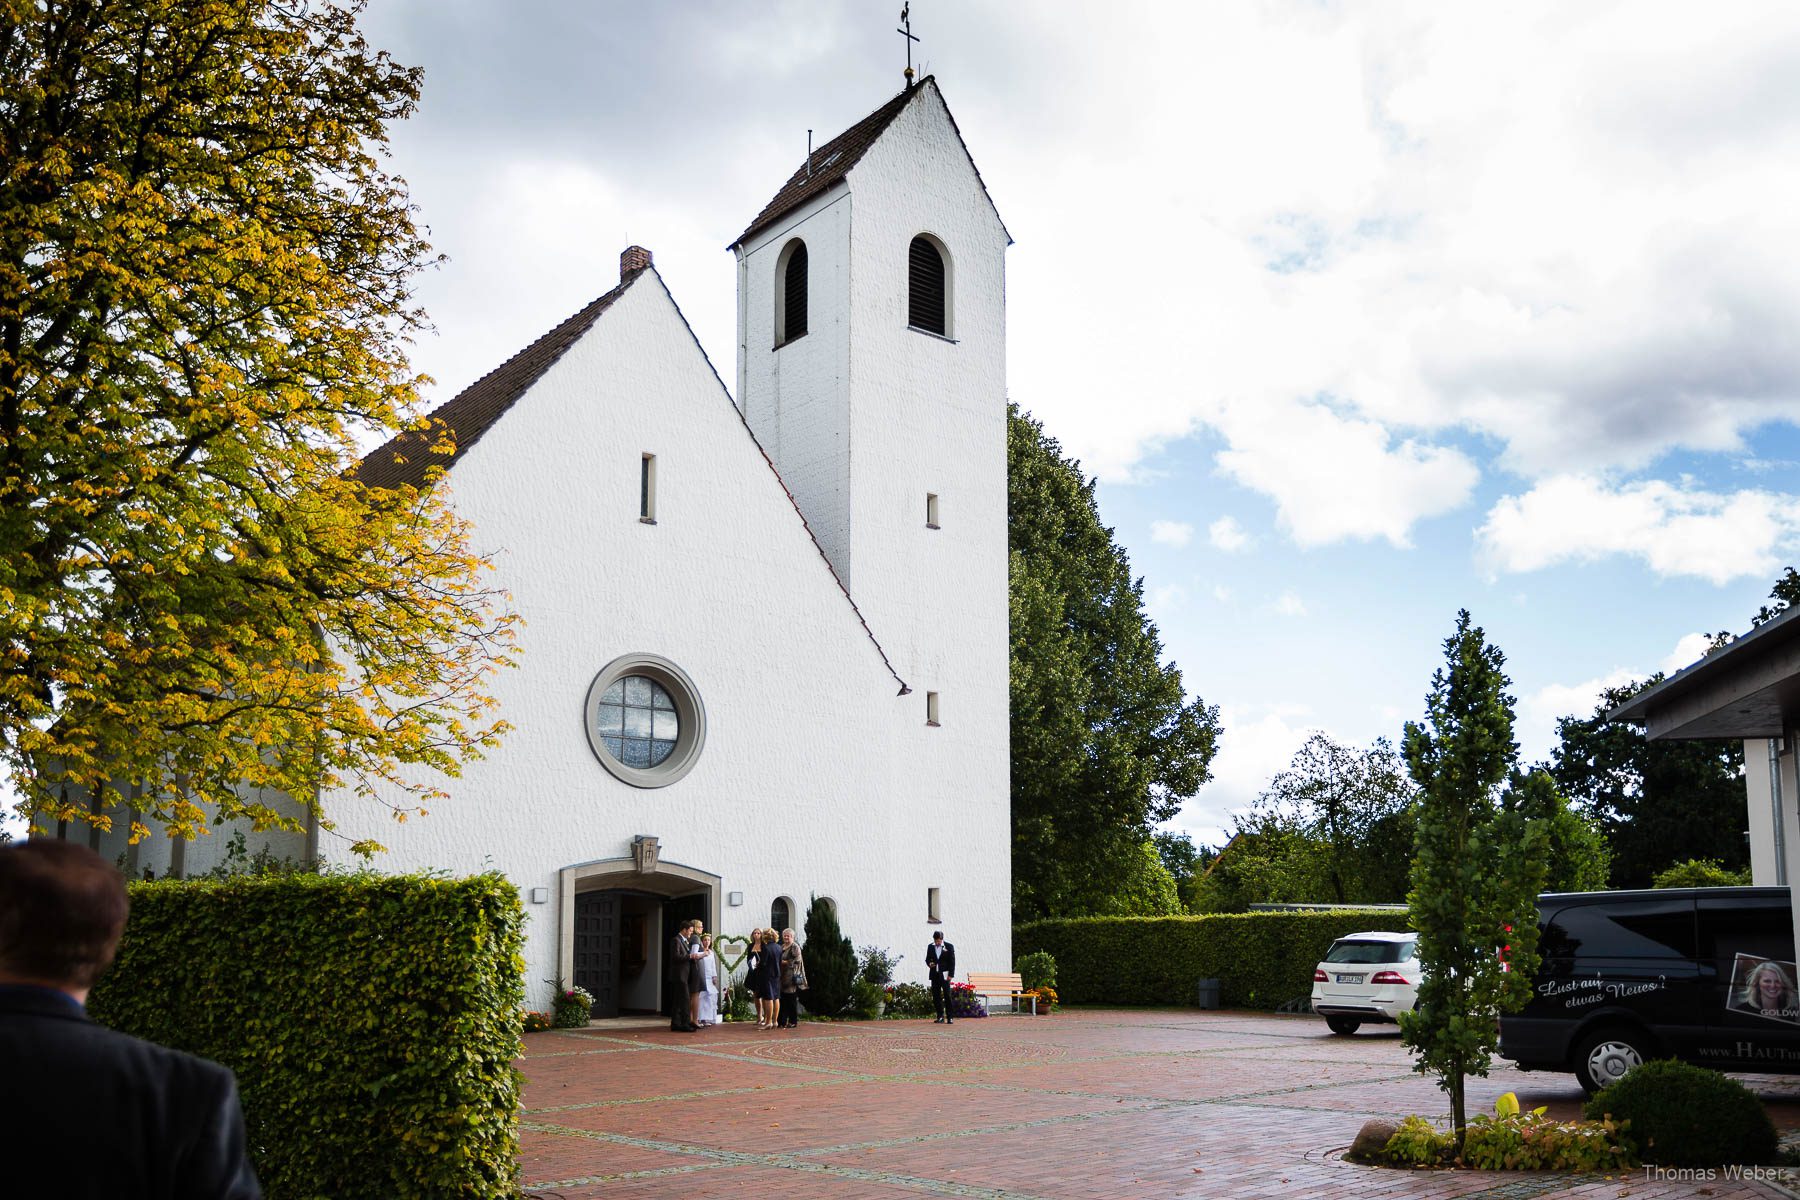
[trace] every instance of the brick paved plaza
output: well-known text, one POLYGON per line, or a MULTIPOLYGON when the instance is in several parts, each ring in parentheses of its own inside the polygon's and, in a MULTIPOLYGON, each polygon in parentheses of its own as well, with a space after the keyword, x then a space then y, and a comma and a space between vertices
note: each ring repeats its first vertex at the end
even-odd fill
MULTIPOLYGON (((687 1036, 656 1028, 591 1028, 528 1035, 522 1171, 528 1190, 545 1197, 897 1198, 935 1195, 1003 1200, 1196 1196, 1480 1197, 1484 1198, 1709 1196, 1716 1199, 1800 1195, 1766 1183, 1648 1181, 1641 1170, 1611 1179, 1472 1172, 1408 1173, 1359 1167, 1337 1157, 1367 1116, 1448 1113, 1433 1082, 1413 1073, 1392 1029, 1333 1038, 1317 1018, 1190 1011, 1081 1010, 1044 1017, 995 1017, 939 1027, 928 1020, 806 1025, 786 1034, 730 1024, 687 1036)), ((1576 1116, 1581 1096, 1571 1077, 1504 1070, 1470 1082, 1470 1112, 1487 1111, 1503 1090, 1561 1116, 1576 1116)), ((1800 1127, 1800 1078, 1745 1077, 1765 1098, 1784 1132, 1800 1127)))

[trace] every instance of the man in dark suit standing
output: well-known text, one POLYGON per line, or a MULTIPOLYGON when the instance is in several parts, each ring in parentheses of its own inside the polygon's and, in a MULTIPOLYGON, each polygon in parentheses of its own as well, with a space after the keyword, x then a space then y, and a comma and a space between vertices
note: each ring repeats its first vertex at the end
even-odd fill
POLYGON ((945 941, 943 931, 936 931, 926 953, 926 958, 937 1023, 951 1024, 950 985, 956 970, 954 945, 945 941))
POLYGON ((0 1172, 6 1195, 117 1200, 182 1197, 197 1200, 259 1200, 262 1192, 247 1157, 245 1127, 234 1075, 224 1066, 98 1026, 85 1015, 87 993, 113 960, 129 907, 123 879, 115 868, 83 845, 36 839, 0 849, 0 1081, 0 1127, 19 1132, 22 1139, 0 1172))
POLYGON ((668 946, 665 970, 667 995, 671 1018, 671 1030, 678 1032, 695 1032, 699 1027, 691 1020, 689 983, 692 952, 688 935, 696 922, 690 920, 677 928, 668 946))

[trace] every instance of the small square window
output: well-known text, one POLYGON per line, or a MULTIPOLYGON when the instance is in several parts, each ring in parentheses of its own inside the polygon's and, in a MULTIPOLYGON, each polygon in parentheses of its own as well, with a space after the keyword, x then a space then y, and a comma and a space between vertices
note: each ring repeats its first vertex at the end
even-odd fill
POLYGON ((933 727, 940 725, 939 712, 939 694, 935 691, 927 691, 926 696, 926 724, 933 727))
POLYGON ((939 514, 939 496, 934 493, 926 493, 926 515, 925 522, 927 527, 933 529, 940 529, 939 514))
POLYGON ((929 887, 928 892, 928 923, 938 924, 942 922, 940 889, 936 887, 929 887))

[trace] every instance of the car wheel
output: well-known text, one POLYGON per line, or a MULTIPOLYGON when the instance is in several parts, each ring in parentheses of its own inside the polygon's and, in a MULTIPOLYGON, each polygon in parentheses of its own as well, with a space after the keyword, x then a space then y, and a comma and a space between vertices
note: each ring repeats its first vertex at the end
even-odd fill
POLYGON ((1354 1018, 1342 1016, 1327 1016, 1326 1023, 1331 1032, 1338 1035, 1350 1035, 1355 1033, 1360 1027, 1361 1022, 1354 1018))
POLYGON ((1648 1039, 1638 1031, 1617 1027, 1600 1030, 1583 1039, 1577 1047, 1574 1063, 1577 1080, 1589 1096, 1624 1077, 1629 1071, 1652 1057, 1648 1039))

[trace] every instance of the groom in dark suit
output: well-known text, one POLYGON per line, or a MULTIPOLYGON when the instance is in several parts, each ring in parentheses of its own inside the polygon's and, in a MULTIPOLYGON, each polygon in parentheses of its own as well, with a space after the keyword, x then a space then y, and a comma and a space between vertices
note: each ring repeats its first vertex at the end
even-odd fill
POLYGON ((945 941, 943 931, 936 931, 926 953, 926 958, 937 1023, 953 1024, 950 1007, 950 984, 956 971, 954 945, 945 941))
POLYGON ((678 1032, 695 1032, 699 1027, 691 1020, 689 979, 692 954, 689 935, 696 922, 690 920, 675 931, 667 950, 666 987, 671 1018, 671 1030, 678 1032))
POLYGON ((259 1200, 262 1192, 247 1157, 245 1126, 233 1073, 221 1065, 101 1027, 85 1015, 88 991, 112 962, 128 911, 124 880, 114 867, 85 846, 65 841, 35 839, 0 849, 0 1082, 0 1127, 18 1132, 20 1141, 0 1172, 0 1189, 7 1195, 118 1200, 169 1196, 200 1200, 259 1200))

